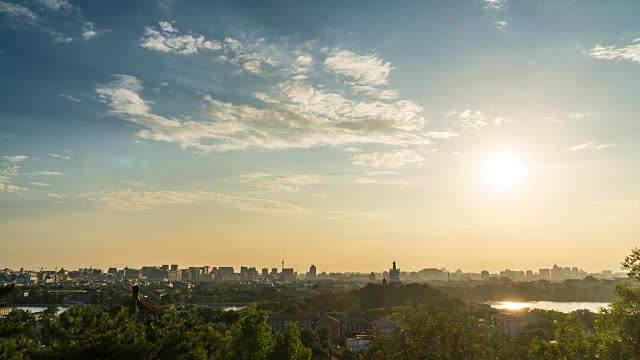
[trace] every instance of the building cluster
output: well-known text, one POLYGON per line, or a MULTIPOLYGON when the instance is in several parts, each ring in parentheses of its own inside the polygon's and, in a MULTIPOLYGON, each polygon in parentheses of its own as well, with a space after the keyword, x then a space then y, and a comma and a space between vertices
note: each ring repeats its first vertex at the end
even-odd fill
POLYGON ((334 342, 348 347, 357 352, 365 351, 368 349, 369 341, 374 334, 388 335, 398 330, 398 326, 386 317, 382 317, 372 321, 360 317, 348 316, 333 316, 326 314, 319 316, 312 316, 302 313, 276 313, 269 316, 268 323, 274 332, 283 332, 287 322, 295 323, 300 329, 312 329, 316 330, 325 329, 330 339, 334 342))
POLYGON ((216 267, 206 266, 180 268, 177 264, 154 266, 144 266, 140 268, 125 267, 120 269, 112 266, 106 270, 91 268, 83 268, 76 270, 57 269, 53 270, 29 270, 21 269, 17 271, 9 269, 0 270, 0 284, 11 282, 20 286, 58 284, 76 284, 86 282, 170 282, 235 281, 247 281, 268 283, 281 282, 291 282, 299 280, 335 280, 349 282, 369 283, 386 282, 393 284, 401 284, 401 279, 406 282, 503 282, 508 281, 525 282, 543 280, 555 282, 584 279, 588 277, 604 280, 627 277, 625 273, 614 273, 608 269, 598 273, 589 273, 576 267, 562 267, 555 265, 551 268, 542 268, 535 272, 531 270, 503 270, 498 273, 491 273, 486 270, 479 273, 464 272, 460 269, 454 272, 441 268, 426 268, 418 271, 404 272, 397 268, 394 261, 392 268, 384 272, 356 273, 351 272, 339 273, 318 273, 315 265, 311 265, 308 272, 301 274, 290 268, 286 268, 283 260, 281 268, 261 268, 241 266, 238 272, 235 267, 225 266, 216 267))

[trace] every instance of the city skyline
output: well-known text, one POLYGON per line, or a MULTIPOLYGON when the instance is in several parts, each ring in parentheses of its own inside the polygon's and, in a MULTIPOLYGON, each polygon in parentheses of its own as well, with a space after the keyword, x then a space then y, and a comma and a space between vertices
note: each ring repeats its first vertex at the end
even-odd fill
POLYGON ((188 264, 268 264, 277 268, 282 257, 296 270, 310 266, 341 272, 385 268, 395 259, 404 271, 435 268, 483 270, 547 268, 551 264, 573 264, 589 271, 620 270, 620 261, 637 243, 640 227, 640 154, 637 93, 640 70, 640 6, 632 2, 488 0, 459 2, 409 1, 402 5, 380 1, 327 5, 309 2, 253 2, 115 1, 107 3, 63 0, 0 1, 0 100, 0 267, 99 267, 171 263, 188 264))

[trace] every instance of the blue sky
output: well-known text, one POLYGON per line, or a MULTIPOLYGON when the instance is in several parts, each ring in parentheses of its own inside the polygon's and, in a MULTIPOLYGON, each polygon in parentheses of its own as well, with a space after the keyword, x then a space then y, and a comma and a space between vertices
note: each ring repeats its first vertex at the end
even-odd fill
POLYGON ((638 77, 640 73, 640 5, 633 1, 520 1, 510 0, 377 2, 229 1, 140 1, 0 0, 0 203, 0 240, 12 245, 0 257, 0 263, 55 266, 159 263, 163 262, 239 264, 274 265, 284 256, 301 269, 312 263, 333 270, 370 270, 397 259, 407 269, 429 266, 467 269, 538 268, 557 262, 593 269, 615 268, 639 234, 640 197, 638 161, 638 77), (481 260, 476 256, 478 247, 494 249, 481 260), (366 259, 359 256, 366 249, 380 249, 366 259), (517 159, 488 168, 497 159, 517 159))

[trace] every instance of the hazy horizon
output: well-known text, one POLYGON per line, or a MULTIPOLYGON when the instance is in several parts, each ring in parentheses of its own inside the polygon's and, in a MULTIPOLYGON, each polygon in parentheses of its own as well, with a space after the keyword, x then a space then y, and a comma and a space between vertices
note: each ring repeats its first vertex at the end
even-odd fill
POLYGON ((395 259, 404 272, 431 267, 465 271, 536 270, 553 266, 576 266, 590 272, 620 269, 620 263, 638 242, 640 227, 640 146, 639 142, 640 6, 636 2, 487 0, 456 2, 437 1, 320 3, 288 1, 271 2, 93 1, 0 1, 0 179, 0 267, 64 268, 157 265, 161 264, 278 267, 283 256, 287 266, 302 272, 314 263, 319 271, 385 271, 395 259))

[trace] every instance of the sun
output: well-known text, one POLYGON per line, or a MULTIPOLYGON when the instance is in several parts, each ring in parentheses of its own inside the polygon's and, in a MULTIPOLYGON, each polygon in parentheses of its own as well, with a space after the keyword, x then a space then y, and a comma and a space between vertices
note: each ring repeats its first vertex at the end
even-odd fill
POLYGON ((513 189, 526 179, 527 170, 525 165, 520 156, 514 153, 504 152, 490 154, 484 161, 482 169, 482 177, 486 184, 490 186, 493 190, 500 191, 508 191, 513 189))

